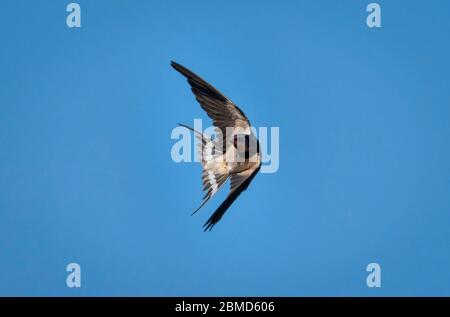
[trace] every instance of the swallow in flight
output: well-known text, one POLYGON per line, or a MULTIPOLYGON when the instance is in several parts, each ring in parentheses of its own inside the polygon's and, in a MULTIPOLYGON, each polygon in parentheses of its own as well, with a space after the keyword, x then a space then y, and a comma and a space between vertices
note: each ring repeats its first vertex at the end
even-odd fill
POLYGON ((180 125, 193 131, 199 141, 199 156, 201 156, 203 189, 205 193, 202 203, 193 214, 197 212, 222 186, 230 178, 230 191, 227 197, 206 222, 203 227, 205 231, 212 229, 242 192, 245 191, 261 167, 261 159, 259 142, 252 131, 250 122, 238 106, 207 82, 183 66, 172 61, 171 66, 186 78, 196 99, 202 108, 212 120, 217 136, 213 138, 180 123, 180 125))

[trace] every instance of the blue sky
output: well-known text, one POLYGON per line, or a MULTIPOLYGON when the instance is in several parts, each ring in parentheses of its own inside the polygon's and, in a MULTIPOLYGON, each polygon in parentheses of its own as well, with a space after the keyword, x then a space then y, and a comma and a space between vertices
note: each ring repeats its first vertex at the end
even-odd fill
POLYGON ((0 32, 0 295, 216 295, 327 295, 450 295, 450 117, 449 64, 450 4, 446 1, 379 1, 382 7, 382 29, 370 29, 365 25, 367 1, 189 1, 81 1, 82 28, 70 30, 66 25, 66 1, 11 1, 3 1, 0 32), (171 159, 171 132, 178 122, 192 124, 194 118, 207 119, 190 92, 187 83, 168 65, 172 59, 194 70, 236 102, 256 126, 280 126, 280 170, 275 174, 259 174, 211 233, 203 233, 202 225, 226 195, 225 189, 195 216, 189 216, 202 200, 199 164, 191 163, 175 164, 171 159), (66 286, 66 265, 72 261, 81 264, 82 288, 73 290, 66 286), (366 286, 366 264, 378 262, 382 270, 382 288, 371 289, 366 286))

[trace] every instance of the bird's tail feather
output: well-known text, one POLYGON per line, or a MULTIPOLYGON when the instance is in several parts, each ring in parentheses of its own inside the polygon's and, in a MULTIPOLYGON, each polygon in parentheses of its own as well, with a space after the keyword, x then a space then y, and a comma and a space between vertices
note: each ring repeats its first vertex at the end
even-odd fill
POLYGON ((206 193, 201 204, 192 214, 192 215, 202 208, 213 195, 219 191, 219 190, 229 177, 228 171, 222 159, 222 152, 217 147, 220 142, 214 140, 200 132, 184 124, 178 124, 181 126, 193 131, 201 142, 199 145, 199 155, 202 160, 202 165, 203 169, 202 174, 203 191, 206 193))

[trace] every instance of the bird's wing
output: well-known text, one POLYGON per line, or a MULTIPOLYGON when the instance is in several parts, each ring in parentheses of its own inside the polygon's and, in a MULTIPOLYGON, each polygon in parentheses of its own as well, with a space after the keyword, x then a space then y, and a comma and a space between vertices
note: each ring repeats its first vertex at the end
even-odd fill
POLYGON ((209 230, 210 231, 213 227, 222 217, 227 210, 242 192, 246 190, 252 180, 258 172, 260 168, 260 164, 253 169, 249 169, 237 174, 231 175, 231 188, 230 192, 225 200, 217 209, 203 226, 205 231, 209 230))
POLYGON ((171 66, 186 77, 197 100, 208 115, 213 121, 214 126, 219 127, 223 135, 225 135, 227 127, 241 127, 248 131, 250 127, 250 122, 242 111, 229 99, 214 87, 192 72, 183 66, 177 63, 172 61, 171 66))

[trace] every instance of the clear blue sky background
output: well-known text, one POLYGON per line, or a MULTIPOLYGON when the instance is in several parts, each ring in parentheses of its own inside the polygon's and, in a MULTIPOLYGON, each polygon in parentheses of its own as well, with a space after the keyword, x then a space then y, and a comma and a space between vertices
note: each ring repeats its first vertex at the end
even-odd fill
POLYGON ((78 1, 82 9, 82 29, 69 29, 66 25, 66 1, 2 1, 0 27, 0 295, 367 295, 450 295, 450 61, 450 5, 448 1, 382 1, 382 29, 370 29, 365 25, 367 1, 180 1, 78 1), (175 164, 171 159, 171 130, 180 122, 191 124, 194 118, 207 119, 191 94, 186 81, 168 65, 172 58, 203 76, 240 105, 255 126, 280 126, 280 170, 274 174, 259 174, 212 232, 204 233, 201 226, 226 195, 223 191, 195 216, 189 216, 201 200, 200 166, 195 163, 175 164), (82 289, 66 288, 66 264, 77 261, 82 267, 82 289), (370 290, 366 285, 366 264, 376 262, 382 266, 382 288, 370 290))

